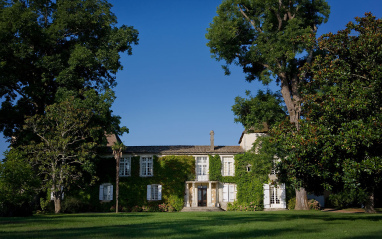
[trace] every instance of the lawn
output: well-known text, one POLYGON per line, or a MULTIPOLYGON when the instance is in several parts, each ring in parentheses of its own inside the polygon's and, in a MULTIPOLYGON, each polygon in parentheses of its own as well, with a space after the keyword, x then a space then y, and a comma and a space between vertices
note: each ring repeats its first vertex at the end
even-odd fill
POLYGON ((280 211, 276 212, 203 212, 163 213, 93 213, 49 215, 37 215, 25 218, 0 218, 0 238, 135 238, 256 238, 307 238, 312 239, 317 238, 321 239, 338 238, 382 238, 382 214, 369 215, 362 213, 342 213, 311 211, 280 211))

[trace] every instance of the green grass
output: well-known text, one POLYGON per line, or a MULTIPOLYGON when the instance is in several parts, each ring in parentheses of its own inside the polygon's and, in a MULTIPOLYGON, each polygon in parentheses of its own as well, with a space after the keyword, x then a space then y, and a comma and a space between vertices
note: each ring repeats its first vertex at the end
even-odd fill
POLYGON ((307 238, 311 239, 348 238, 354 239, 359 238, 382 238, 382 214, 357 214, 307 211, 280 211, 278 212, 223 212, 171 213, 95 213, 48 215, 37 215, 25 218, 0 218, 0 238, 199 238, 307 238))

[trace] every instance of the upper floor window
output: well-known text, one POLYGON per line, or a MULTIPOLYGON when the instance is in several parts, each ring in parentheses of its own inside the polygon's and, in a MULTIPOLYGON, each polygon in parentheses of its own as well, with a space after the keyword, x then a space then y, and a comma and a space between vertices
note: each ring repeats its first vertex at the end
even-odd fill
POLYGON ((121 158, 120 161, 120 165, 119 176, 131 176, 131 158, 129 157, 127 158, 121 158))
POLYGON ((202 156, 204 157, 196 157, 196 169, 197 181, 207 181, 208 179, 208 161, 206 156, 202 156))
POLYGON ((140 176, 145 177, 153 176, 153 158, 150 156, 141 156, 140 161, 140 176))
POLYGON ((234 176, 234 160, 232 156, 228 156, 230 157, 222 157, 222 167, 223 165, 222 174, 224 176, 234 176))

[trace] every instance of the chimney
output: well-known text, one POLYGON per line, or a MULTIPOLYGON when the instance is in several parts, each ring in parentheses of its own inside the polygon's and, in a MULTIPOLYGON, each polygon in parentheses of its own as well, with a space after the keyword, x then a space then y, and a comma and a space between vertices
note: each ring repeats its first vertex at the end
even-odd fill
POLYGON ((215 131, 211 130, 210 135, 210 150, 213 151, 214 151, 214 132, 215 131))

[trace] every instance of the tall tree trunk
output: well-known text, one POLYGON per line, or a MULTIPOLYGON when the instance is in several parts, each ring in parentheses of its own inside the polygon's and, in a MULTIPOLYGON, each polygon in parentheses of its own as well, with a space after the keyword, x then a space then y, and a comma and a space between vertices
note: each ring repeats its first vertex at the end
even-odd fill
POLYGON ((309 210, 308 202, 307 197, 307 193, 305 189, 306 188, 300 187, 298 191, 298 189, 295 189, 296 197, 296 201, 295 210, 309 210))
MULTIPOLYGON (((281 73, 279 76, 281 80, 281 92, 289 114, 290 122, 296 124, 296 129, 299 130, 299 121, 301 109, 300 100, 300 95, 298 90, 299 80, 297 75, 290 79, 288 79, 285 73, 281 73)), ((305 188, 301 187, 299 189, 295 189, 296 195, 296 203, 295 210, 310 210, 307 201, 307 194, 305 188)))
POLYGON ((376 213, 374 206, 374 193, 371 193, 367 199, 365 203, 365 213, 376 213))
POLYGON ((61 195, 56 196, 58 195, 54 196, 54 197, 55 213, 57 214, 61 212, 61 195))
POLYGON ((118 206, 119 202, 119 176, 120 160, 120 153, 118 153, 118 156, 116 158, 116 213, 120 212, 118 210, 119 204, 118 206))

